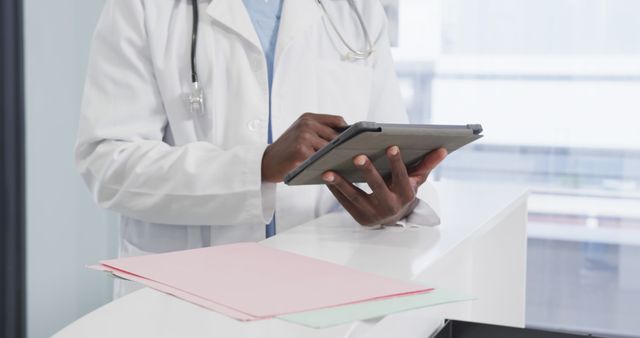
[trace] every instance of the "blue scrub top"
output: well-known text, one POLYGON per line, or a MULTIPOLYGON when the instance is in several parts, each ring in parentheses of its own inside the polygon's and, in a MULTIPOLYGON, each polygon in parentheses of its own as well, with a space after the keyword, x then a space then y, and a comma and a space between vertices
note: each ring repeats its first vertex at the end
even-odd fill
POLYGON ((283 0, 243 0, 244 3, 260 41, 266 58, 268 70, 269 86, 271 88, 273 77, 273 69, 277 39, 282 11, 283 0))
MULTIPOLYGON (((268 73, 269 95, 269 113, 268 142, 270 145, 273 141, 271 117, 271 91, 273 79, 273 75, 275 52, 282 10, 283 0, 243 0, 259 39, 266 59, 268 73)), ((271 223, 267 226, 266 233, 266 237, 270 237, 276 234, 275 223, 275 216, 271 223)))

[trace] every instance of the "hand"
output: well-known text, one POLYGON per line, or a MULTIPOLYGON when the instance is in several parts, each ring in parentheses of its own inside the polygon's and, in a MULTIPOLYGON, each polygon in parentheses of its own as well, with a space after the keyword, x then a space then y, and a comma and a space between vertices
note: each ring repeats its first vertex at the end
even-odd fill
POLYGON ((447 155, 446 149, 441 148, 426 155, 418 165, 408 170, 404 163, 398 147, 394 146, 387 148, 387 156, 391 165, 392 175, 386 182, 370 160, 364 154, 354 157, 354 164, 361 172, 372 191, 371 195, 366 193, 336 173, 331 171, 324 173, 322 177, 333 194, 358 223, 367 226, 395 223, 412 212, 417 204, 416 194, 418 189, 427 179, 430 173, 447 155))
POLYGON ((326 145, 338 135, 337 129, 346 127, 348 125, 341 116, 305 113, 292 124, 274 143, 267 147, 264 153, 262 161, 262 181, 276 183, 282 182, 287 173, 294 169, 311 156, 318 150, 326 145))

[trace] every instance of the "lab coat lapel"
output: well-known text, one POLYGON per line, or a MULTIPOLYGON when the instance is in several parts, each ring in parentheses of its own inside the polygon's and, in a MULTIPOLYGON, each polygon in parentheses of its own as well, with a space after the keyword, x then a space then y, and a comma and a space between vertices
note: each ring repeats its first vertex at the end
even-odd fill
MULTIPOLYGON (((239 35, 254 46, 262 51, 262 47, 250 17, 242 0, 212 0, 207 9, 207 13, 217 22, 225 26, 239 35)), ((293 2, 301 1, 299 0, 294 0, 293 2)))
POLYGON ((298 37, 304 35, 309 27, 316 23, 320 16, 320 9, 315 0, 284 0, 276 48, 275 60, 276 66, 281 55, 290 44, 298 37))

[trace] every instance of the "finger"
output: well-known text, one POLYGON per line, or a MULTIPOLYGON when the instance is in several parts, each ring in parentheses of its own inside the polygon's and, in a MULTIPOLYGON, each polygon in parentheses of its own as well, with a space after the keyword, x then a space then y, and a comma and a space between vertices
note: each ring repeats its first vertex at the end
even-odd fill
POLYGON ((329 142, 317 135, 317 133, 312 130, 304 129, 306 130, 301 130, 296 138, 293 142, 300 148, 310 148, 314 152, 320 149, 326 145, 329 142))
POLYGON ((314 151, 315 152, 327 145, 329 142, 323 138, 317 136, 313 136, 311 137, 310 137, 309 141, 314 151))
POLYGON ((290 166, 291 167, 287 166, 287 171, 293 170, 302 164, 316 152, 313 148, 312 146, 299 146, 295 153, 294 153, 293 157, 290 158, 291 162, 290 161, 290 166))
POLYGON ((340 116, 305 113, 298 120, 296 124, 304 131, 310 131, 329 141, 333 140, 338 134, 338 129, 342 129, 347 124, 340 116))
POLYGON ((318 123, 314 127, 316 132, 318 136, 325 140, 329 142, 333 140, 334 138, 338 136, 339 132, 334 129, 326 125, 325 125, 318 123))
POLYGON ((301 119, 309 118, 329 127, 334 129, 338 128, 342 128, 347 126, 347 124, 343 117, 336 115, 320 114, 310 113, 306 113, 301 116, 301 119))
POLYGON ((335 188, 357 208, 367 214, 373 214, 371 204, 369 200, 369 195, 345 179, 341 176, 334 172, 325 172, 322 177, 327 184, 335 188))
POLYGON ((345 196, 334 186, 333 185, 328 183, 327 187, 342 206, 346 209, 351 213, 352 209, 354 212, 356 209, 354 204, 345 196))
POLYGON ((356 204, 341 192, 333 183, 335 179, 332 172, 328 172, 323 175, 323 179, 328 183, 327 187, 338 201, 351 216, 361 225, 366 226, 374 224, 373 218, 373 214, 368 209, 363 207, 356 204))
POLYGON ((442 162, 447 155, 447 150, 443 148, 440 148, 426 155, 420 163, 409 171, 409 176, 414 178, 418 178, 420 182, 424 182, 429 174, 438 164, 442 162))
POLYGON ((392 190, 399 194, 404 195, 413 195, 413 189, 410 182, 408 172, 401 153, 399 147, 395 146, 387 148, 387 156, 389 160, 391 168, 392 174, 392 190))
POLYGON ((356 205, 351 202, 339 189, 334 186, 330 184, 327 184, 327 187, 329 190, 342 206, 346 210, 352 215, 356 214, 357 215, 361 217, 362 215, 360 211, 356 205))
POLYGON ((391 193, 388 188, 387 185, 376 168, 370 160, 364 155, 360 155, 355 157, 353 161, 354 165, 358 168, 365 179, 367 183, 373 192, 373 196, 375 196, 378 200, 383 201, 388 200, 391 193))
POLYGON ((327 186, 330 191, 333 195, 344 208, 356 221, 362 225, 366 225, 371 223, 370 215, 367 214, 355 205, 334 186, 329 184, 327 186))

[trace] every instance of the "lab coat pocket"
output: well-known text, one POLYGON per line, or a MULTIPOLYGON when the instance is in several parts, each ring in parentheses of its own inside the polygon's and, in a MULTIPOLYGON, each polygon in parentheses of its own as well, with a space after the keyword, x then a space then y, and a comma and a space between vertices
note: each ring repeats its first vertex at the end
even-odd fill
POLYGON ((319 62, 317 79, 318 99, 321 112, 343 116, 348 123, 353 123, 367 119, 371 98, 370 99, 372 85, 371 83, 373 75, 371 68, 365 65, 356 64, 345 61, 328 61, 324 60, 319 62))

